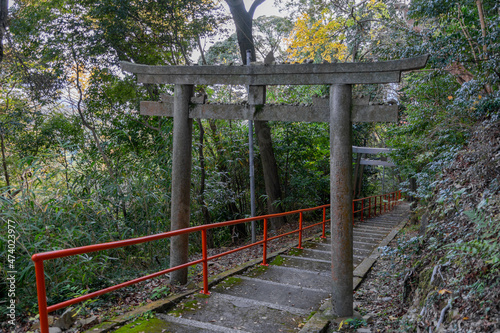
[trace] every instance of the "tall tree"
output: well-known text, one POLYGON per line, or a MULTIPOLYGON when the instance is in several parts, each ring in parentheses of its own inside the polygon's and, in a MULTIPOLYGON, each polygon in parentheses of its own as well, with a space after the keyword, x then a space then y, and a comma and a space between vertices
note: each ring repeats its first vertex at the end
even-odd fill
POLYGON ((7 28, 8 10, 8 0, 0 0, 0 63, 2 62, 4 51, 3 42, 3 38, 7 28))
MULTIPOLYGON (((282 195, 276 160, 274 154, 270 129, 266 121, 255 121, 255 129, 261 156, 266 192, 268 199, 268 208, 270 213, 277 213, 282 211, 281 204, 282 195)), ((243 0, 226 0, 231 12, 234 23, 235 23, 242 62, 246 65, 246 52, 250 49, 252 62, 256 60, 255 47, 252 28, 253 24, 253 18, 256 8, 266 0, 255 0, 247 12, 243 0)), ((283 219, 273 221, 271 227, 276 228, 283 224, 283 219)))

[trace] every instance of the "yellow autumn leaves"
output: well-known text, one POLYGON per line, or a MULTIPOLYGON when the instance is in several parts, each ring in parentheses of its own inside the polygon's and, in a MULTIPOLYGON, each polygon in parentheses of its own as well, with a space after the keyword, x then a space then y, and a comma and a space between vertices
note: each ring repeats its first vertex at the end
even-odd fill
POLYGON ((339 20, 329 20, 327 11, 321 12, 321 19, 316 21, 312 21, 309 15, 305 13, 296 22, 294 28, 289 37, 285 39, 288 46, 288 58, 293 61, 302 61, 306 59, 311 59, 315 60, 322 59, 330 62, 334 59, 342 61, 348 56, 346 45, 343 43, 345 38, 342 32, 343 22, 339 20))
MULTIPOLYGON (((362 6, 357 5, 353 8, 348 10, 351 14, 347 16, 337 15, 329 9, 325 9, 317 16, 313 18, 307 13, 302 14, 296 21, 293 29, 288 38, 284 38, 288 48, 288 60, 300 62, 310 58, 316 62, 321 62, 325 60, 329 62, 336 61, 345 62, 349 56, 349 51, 347 45, 346 32, 350 29, 357 30, 356 25, 363 25, 362 22, 366 20, 373 21, 380 18, 388 16, 387 6, 383 2, 376 0, 369 0, 362 6)), ((373 26, 366 32, 372 40, 376 38, 377 28, 373 26)))

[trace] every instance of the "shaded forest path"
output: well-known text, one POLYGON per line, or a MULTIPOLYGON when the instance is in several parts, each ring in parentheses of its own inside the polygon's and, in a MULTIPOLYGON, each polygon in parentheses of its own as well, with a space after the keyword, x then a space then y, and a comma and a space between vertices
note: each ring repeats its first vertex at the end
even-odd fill
MULTIPOLYGON (((257 265, 239 274, 227 278, 211 289, 211 295, 193 294, 187 297, 173 308, 164 313, 158 312, 146 320, 133 322, 122 327, 114 332, 239 332, 318 332, 329 324, 323 313, 328 310, 331 285, 331 260, 330 239, 318 239, 303 244, 303 249, 292 248, 285 254, 277 256, 268 267, 257 265)), ((408 203, 401 203, 385 214, 354 224, 354 288, 356 288, 378 257, 382 247, 388 244, 407 221, 409 207, 408 203)))

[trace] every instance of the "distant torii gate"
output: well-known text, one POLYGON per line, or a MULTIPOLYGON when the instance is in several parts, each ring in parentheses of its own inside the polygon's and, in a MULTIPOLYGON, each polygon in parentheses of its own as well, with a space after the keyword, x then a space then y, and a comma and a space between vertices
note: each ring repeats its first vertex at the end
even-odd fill
MULTIPOLYGON (((393 162, 380 160, 366 159, 361 158, 359 162, 360 165, 381 166, 383 167, 382 186, 382 192, 385 193, 385 167, 394 167, 396 166, 393 162)), ((363 147, 359 147, 353 146, 353 153, 370 154, 377 154, 385 152, 390 152, 394 150, 389 148, 377 148, 363 147)))
MULTIPOLYGON (((121 66, 124 71, 137 74, 138 82, 152 84, 175 84, 174 97, 162 96, 160 102, 141 102, 141 115, 173 116, 173 154, 171 210, 171 230, 189 227, 190 201, 192 118, 326 122, 330 122, 330 179, 331 201, 332 287, 332 303, 335 314, 339 316, 351 316, 353 312, 353 252, 351 160, 352 156, 352 144, 351 140, 352 122, 397 122, 397 106, 361 105, 352 100, 352 84, 375 84, 399 82, 403 71, 421 69, 427 64, 428 55, 393 61, 368 63, 294 64, 251 66, 148 66, 122 62, 121 66), (314 99, 312 106, 265 105, 266 85, 317 85, 330 84, 330 99, 314 99), (227 105, 192 103, 193 87, 197 84, 239 84, 249 86, 248 105, 227 105)), ((188 245, 187 234, 171 238, 171 267, 187 263, 188 245)), ((171 280, 183 283, 187 281, 187 270, 172 271, 171 280)))

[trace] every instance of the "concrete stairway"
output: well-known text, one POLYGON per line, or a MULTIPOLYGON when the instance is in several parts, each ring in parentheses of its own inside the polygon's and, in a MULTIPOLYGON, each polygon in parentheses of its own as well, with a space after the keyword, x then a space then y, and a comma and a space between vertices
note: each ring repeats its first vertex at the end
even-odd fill
MULTIPOLYGON (((302 250, 292 248, 284 255, 276 257, 268 267, 256 266, 242 274, 230 277, 210 290, 212 295, 194 294, 188 297, 167 313, 155 313, 156 318, 162 323, 147 332, 297 332, 329 296, 331 282, 330 239, 307 242, 302 250)), ((393 211, 369 220, 356 223, 354 229, 354 269, 366 258, 373 257, 370 266, 374 263, 373 255, 381 242, 386 238, 405 219, 408 211, 408 205, 403 203, 395 207, 393 211)))

